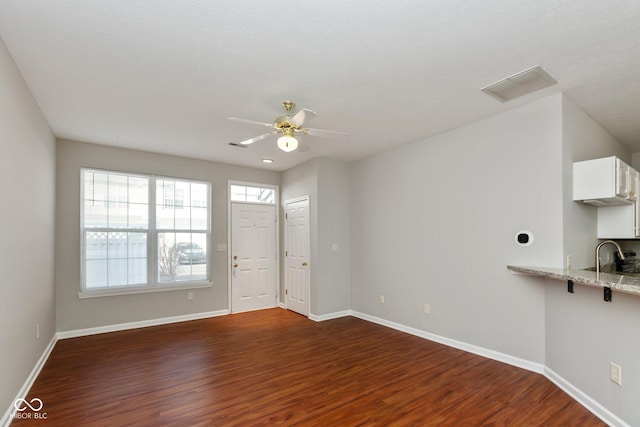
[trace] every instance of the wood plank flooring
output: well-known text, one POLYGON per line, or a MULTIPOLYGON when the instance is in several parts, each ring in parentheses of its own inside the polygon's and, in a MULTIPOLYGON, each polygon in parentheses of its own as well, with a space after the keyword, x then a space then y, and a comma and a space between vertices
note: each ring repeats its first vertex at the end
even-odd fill
POLYGON ((358 319, 349 317, 317 323, 286 310, 273 309, 248 313, 64 340, 59 341, 29 394, 28 399, 38 398, 43 401, 46 420, 14 420, 11 426, 250 426, 254 425, 353 426, 605 426, 602 422, 542 376, 358 319))

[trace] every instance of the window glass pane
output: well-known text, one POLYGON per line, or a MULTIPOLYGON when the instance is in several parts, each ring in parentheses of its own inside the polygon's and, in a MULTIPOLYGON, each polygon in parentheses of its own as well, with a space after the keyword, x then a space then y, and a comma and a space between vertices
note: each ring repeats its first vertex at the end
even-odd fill
POLYGON ((258 202, 260 201, 259 197, 260 193, 260 188, 247 186, 246 189, 246 201, 249 202, 258 202))
POLYGON ((174 206, 169 207, 165 207, 161 204, 158 204, 156 211, 156 227, 159 229, 174 229, 174 206))
POLYGON ((130 284, 145 284, 147 281, 147 262, 146 258, 144 259, 129 259, 128 274, 128 280, 130 284))
POLYGON ((85 200, 103 201, 107 200, 107 188, 108 176, 104 173, 98 173, 93 171, 85 170, 83 175, 84 179, 85 200))
POLYGON ((128 233, 128 284, 143 284, 147 282, 147 233, 128 233))
POLYGON ((246 186, 232 185, 230 187, 230 194, 231 192, 230 199, 233 201, 246 201, 246 186))
POLYGON ((148 204, 148 179, 141 177, 129 177, 129 203, 148 204))
POLYGON ((175 186, 175 203, 174 203, 177 208, 182 208, 191 206, 191 192, 190 188, 191 184, 188 182, 180 181, 176 181, 175 186))
POLYGON ((271 204, 275 202, 274 197, 275 197, 275 193, 274 189, 262 188, 259 196, 259 200, 263 203, 267 203, 271 204))
POLYGON ((128 192, 127 177, 123 175, 109 174, 108 179, 108 200, 114 202, 119 202, 126 203, 128 200, 128 192))
POLYGON ((127 228, 128 219, 127 204, 111 201, 108 202, 108 228, 127 228))
POLYGON ((158 179, 156 183, 157 188, 156 191, 156 203, 166 208, 173 208, 175 204, 174 203, 174 195, 175 185, 174 181, 165 179, 158 179))
POLYGON ((102 288, 107 286, 107 262, 106 258, 101 260, 87 260, 85 266, 85 287, 88 289, 102 288))
POLYGON ((146 229, 148 226, 148 204, 129 204, 128 215, 128 228, 139 228, 146 229))
POLYGON ((160 233, 158 237, 158 249, 159 247, 158 260, 159 264, 158 269, 159 272, 158 281, 164 283, 182 281, 207 280, 207 263, 208 257, 206 233, 160 233))
POLYGON ((107 286, 122 286, 141 283, 139 282, 140 274, 131 274, 128 270, 132 260, 143 261, 146 266, 146 233, 108 232, 110 233, 101 233, 107 235, 106 243, 107 251, 107 286), (134 278, 133 282, 129 281, 134 278))
POLYGON ((106 228, 108 224, 108 210, 106 204, 104 204, 108 202, 99 201, 85 200, 84 205, 84 224, 85 228, 106 228))
POLYGON ((170 282, 175 280, 177 272, 178 260, 178 255, 175 246, 176 240, 175 233, 158 233, 158 253, 157 257, 158 261, 158 282, 170 282))
POLYGON ((191 210, 192 213, 191 218, 191 230, 207 230, 208 226, 208 216, 207 218, 208 208, 201 208, 193 207, 191 210))
POLYGON ((128 257, 131 259, 135 258, 140 259, 146 259, 147 255, 147 233, 128 233, 128 257))
POLYGON ((128 273, 127 269, 128 263, 127 259, 108 259, 108 286, 113 287, 124 286, 128 284, 128 273))
POLYGON ((176 211, 175 224, 175 230, 189 230, 191 227, 191 217, 189 209, 182 209, 176 211))
POLYGON ((209 191, 209 185, 201 183, 191 182, 191 206, 202 207, 208 207, 209 191))
POLYGON ((234 185, 230 185, 230 197, 231 201, 238 201, 256 203, 266 203, 271 204, 275 203, 275 190, 271 188, 264 188, 252 186, 234 185))
POLYGON ((107 232, 85 232, 85 257, 87 260, 92 259, 107 259, 107 232))

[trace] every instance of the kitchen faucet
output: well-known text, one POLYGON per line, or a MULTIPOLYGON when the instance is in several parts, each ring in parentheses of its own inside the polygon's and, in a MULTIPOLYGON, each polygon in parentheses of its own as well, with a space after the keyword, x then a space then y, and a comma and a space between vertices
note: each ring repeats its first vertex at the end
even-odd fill
POLYGON ((615 241, 611 240, 605 240, 597 245, 595 250, 596 274, 596 281, 599 281, 600 273, 600 257, 599 253, 602 246, 608 243, 614 245, 617 249, 620 260, 625 260, 624 256, 620 247, 615 241))

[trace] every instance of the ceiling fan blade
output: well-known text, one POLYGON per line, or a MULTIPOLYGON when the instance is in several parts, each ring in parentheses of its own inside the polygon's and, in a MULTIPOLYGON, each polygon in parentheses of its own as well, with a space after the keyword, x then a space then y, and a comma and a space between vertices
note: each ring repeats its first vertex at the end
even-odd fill
POLYGON ((229 117, 228 120, 236 121, 236 122, 252 124, 258 125, 262 126, 273 127, 273 124, 271 123, 262 122, 250 120, 234 117, 229 117))
POLYGON ((249 145, 255 142, 262 140, 271 135, 277 132, 272 132, 264 134, 248 139, 243 141, 237 144, 242 145, 249 145))
POLYGON ((304 108, 299 111, 291 118, 291 122, 297 126, 301 126, 304 122, 307 119, 311 119, 317 116, 317 115, 314 111, 307 109, 304 108))
POLYGON ((327 130, 321 129, 307 128, 303 130, 303 133, 314 136, 328 137, 335 136, 342 136, 344 137, 349 135, 346 133, 327 130))

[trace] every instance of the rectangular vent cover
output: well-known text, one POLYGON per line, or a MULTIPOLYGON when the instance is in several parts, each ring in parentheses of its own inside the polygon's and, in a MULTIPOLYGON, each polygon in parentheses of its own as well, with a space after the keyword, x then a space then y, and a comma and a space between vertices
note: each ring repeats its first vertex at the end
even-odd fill
POLYGON ((558 83, 552 76, 539 66, 535 66, 501 80, 482 89, 486 93, 492 96, 502 102, 508 101, 527 94, 558 83))

